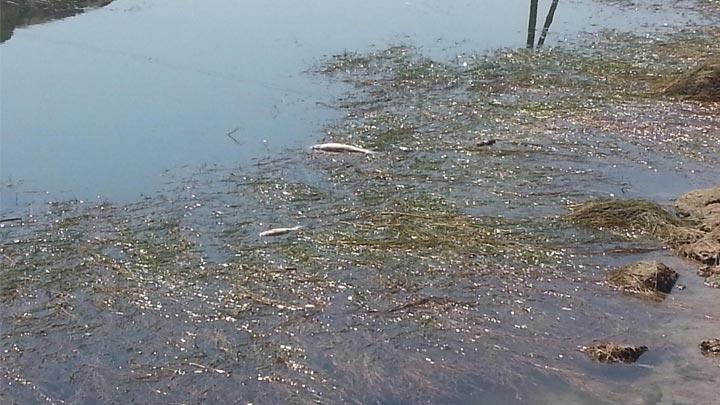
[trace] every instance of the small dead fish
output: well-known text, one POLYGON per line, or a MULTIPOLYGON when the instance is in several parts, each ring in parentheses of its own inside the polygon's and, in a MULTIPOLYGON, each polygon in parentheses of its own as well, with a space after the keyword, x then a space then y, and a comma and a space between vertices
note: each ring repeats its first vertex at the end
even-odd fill
POLYGON ((276 228, 264 231, 259 234, 260 237, 277 236, 286 234, 301 229, 301 226, 294 226, 296 227, 284 228, 276 228))
POLYGON ((351 145, 344 144, 338 143, 326 143, 324 144, 319 144, 312 146, 312 150, 318 150, 328 152, 337 152, 335 153, 344 152, 349 152, 369 154, 374 154, 375 152, 370 150, 351 145))

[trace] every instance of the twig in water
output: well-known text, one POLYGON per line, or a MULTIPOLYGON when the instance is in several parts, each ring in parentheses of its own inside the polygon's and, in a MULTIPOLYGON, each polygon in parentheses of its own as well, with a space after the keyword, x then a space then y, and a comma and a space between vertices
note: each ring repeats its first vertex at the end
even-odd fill
POLYGON ((239 129, 241 128, 237 127, 235 128, 226 134, 227 136, 237 144, 239 145, 240 143, 236 138, 232 136, 234 134, 239 131, 239 129))
POLYGON ((12 217, 10 218, 4 218, 0 219, 0 223, 10 222, 21 221, 22 221, 22 218, 18 217, 12 217))

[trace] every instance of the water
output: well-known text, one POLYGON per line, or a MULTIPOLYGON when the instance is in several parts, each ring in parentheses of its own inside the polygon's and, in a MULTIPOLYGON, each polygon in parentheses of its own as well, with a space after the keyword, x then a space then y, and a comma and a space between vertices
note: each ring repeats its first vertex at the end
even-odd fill
MULTIPOLYGON (((607 84, 590 60, 561 52, 508 52, 484 62, 506 75, 492 92, 467 85, 479 77, 455 57, 463 51, 526 47, 527 2, 261 2, 121 1, 60 21, 16 29, 2 45, 2 210, 19 212, 1 216, 0 238, 0 402, 144 402, 361 403, 709 403, 718 396, 717 363, 700 355, 696 344, 718 331, 717 295, 695 275, 696 265, 671 255, 657 241, 619 238, 561 221, 570 203, 608 194, 667 203, 689 189, 714 185, 720 173, 714 145, 719 124, 713 109, 669 100, 618 100, 621 84, 607 84), (639 259, 660 259, 677 269, 685 286, 660 303, 642 301, 607 287, 606 271, 639 259), (360 70, 324 75, 314 73, 326 55, 380 49, 399 42, 417 46, 393 61, 381 55, 381 81, 360 70), (647 345, 651 350, 633 365, 595 364, 577 349, 598 339, 647 345), (322 138, 373 143, 379 153, 371 157, 297 152, 322 138), (111 199, 111 205, 71 201, 24 208, 29 201, 60 198, 111 199), (422 55, 450 61, 455 70, 422 71, 422 55), (301 224, 302 231, 275 238, 259 238, 264 229, 301 224), (463 84, 456 88, 432 81, 438 71, 463 84), (342 95, 351 107, 337 111, 323 106, 342 95), (696 139, 704 139, 695 160, 682 152, 696 139), (473 147, 477 137, 498 137, 492 148, 473 147), (537 83, 528 84, 525 66, 538 66, 537 83)), ((634 9, 584 2, 561 2, 547 41, 551 45, 606 27, 657 32, 661 23, 684 24, 699 17, 641 3, 634 9)), ((579 43, 634 55, 671 54, 672 45, 634 39, 625 49, 611 36, 581 37, 579 43)), ((542 25, 549 2, 540 2, 538 28, 542 25)))
MULTIPOLYGON (((0 47, 0 103, 0 180, 0 210, 14 210, 33 200, 71 199, 129 201, 158 189, 165 169, 206 164, 244 164, 254 157, 281 153, 289 148, 303 148, 323 138, 323 124, 338 114, 321 105, 346 91, 342 85, 332 84, 310 73, 326 55, 403 43, 419 47, 429 56, 451 57, 466 50, 482 51, 503 47, 524 47, 527 34, 528 5, 526 1, 383 1, 261 1, 120 0, 94 11, 53 22, 16 29, 0 47)), ((636 12, 583 0, 559 4, 547 43, 556 45, 581 31, 682 21, 690 17, 668 12, 636 12)), ((541 26, 550 1, 541 1, 537 27, 541 26)))

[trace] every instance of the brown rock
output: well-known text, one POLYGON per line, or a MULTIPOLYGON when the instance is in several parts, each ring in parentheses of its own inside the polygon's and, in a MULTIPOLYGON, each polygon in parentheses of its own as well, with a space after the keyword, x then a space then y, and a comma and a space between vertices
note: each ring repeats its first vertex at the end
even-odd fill
POLYGON ((720 288, 720 266, 716 266, 712 267, 711 266, 707 266, 698 270, 698 275, 704 278, 704 284, 710 287, 716 288, 720 288))
POLYGON ((580 351, 586 354, 589 358, 602 363, 616 363, 620 362, 627 363, 632 363, 638 360, 640 356, 648 350, 647 346, 629 346, 608 342, 587 347, 582 347, 580 351))
POLYGON ((645 294, 670 293, 679 276, 678 273, 658 261, 642 261, 612 271, 609 276, 609 281, 615 286, 626 292, 641 294, 645 294))
POLYGON ((713 231, 709 232, 697 241, 680 246, 679 252, 685 256, 703 263, 710 266, 720 265, 720 226, 714 229, 713 231))
POLYGON ((708 356, 720 356, 720 339, 709 339, 711 340, 706 340, 700 343, 699 347, 702 354, 708 356))
POLYGON ((690 217, 692 219, 702 223, 702 228, 706 231, 710 231, 720 226, 720 187, 695 190, 687 193, 680 197, 676 202, 676 207, 679 214, 690 217))

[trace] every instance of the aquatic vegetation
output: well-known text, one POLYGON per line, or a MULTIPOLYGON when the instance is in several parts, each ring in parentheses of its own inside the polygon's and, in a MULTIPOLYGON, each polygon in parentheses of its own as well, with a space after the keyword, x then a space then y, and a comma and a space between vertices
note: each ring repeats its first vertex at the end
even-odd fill
MULTIPOLYGON (((0 376, 22 385, 18 398, 31 398, 30 386, 40 386, 48 398, 77 398, 78 393, 61 391, 42 379, 49 367, 63 387, 76 387, 79 379, 98 382, 98 395, 108 399, 232 402, 240 389, 245 400, 259 402, 447 402, 496 387, 510 398, 526 398, 526 388, 547 377, 580 389, 582 400, 624 401, 626 380, 618 381, 584 367, 574 348, 601 335, 667 345, 665 323, 679 314, 676 307, 636 301, 642 311, 623 300, 633 300, 604 287, 606 278, 623 289, 649 295, 668 291, 677 277, 675 272, 606 272, 627 263, 629 256, 656 257, 661 246, 656 239, 675 247, 702 240, 709 232, 697 228, 700 218, 679 218, 659 205, 645 200, 587 200, 593 196, 624 192, 662 161, 671 161, 673 174, 676 162, 713 161, 718 120, 713 108, 670 99, 657 100, 652 88, 663 76, 681 71, 689 58, 716 48, 713 31, 687 35, 691 40, 626 37, 600 32, 585 49, 507 50, 445 62, 432 61, 411 47, 395 47, 366 54, 346 53, 330 59, 319 71, 355 85, 351 93, 336 104, 347 115, 326 129, 327 142, 361 145, 378 152, 371 159, 355 154, 288 153, 279 158, 259 160, 249 167, 196 173, 163 194, 124 206, 57 204, 27 221, 2 223, 0 248, 0 321, 4 323, 0 376), (260 238, 268 229, 302 223, 302 229, 276 238, 260 238), (621 177, 606 169, 610 164, 625 168, 621 177)), ((606 343, 583 349, 590 358, 603 362, 634 362, 648 348, 606 343)), ((653 391, 657 376, 631 376, 653 391)), ((693 372, 704 372, 703 365, 685 365, 693 372)), ((716 173, 706 168, 699 181, 716 173)))
POLYGON ((640 200, 598 199, 589 201, 576 205, 566 217, 567 220, 581 225, 610 231, 619 235, 632 237, 649 236, 658 239, 675 246, 697 240, 702 236, 702 232, 692 228, 690 224, 672 215, 659 205, 648 201, 640 200))
POLYGON ((720 101, 720 60, 715 61, 711 60, 704 63, 696 69, 677 79, 664 90, 665 95, 677 96, 700 101, 720 101))

